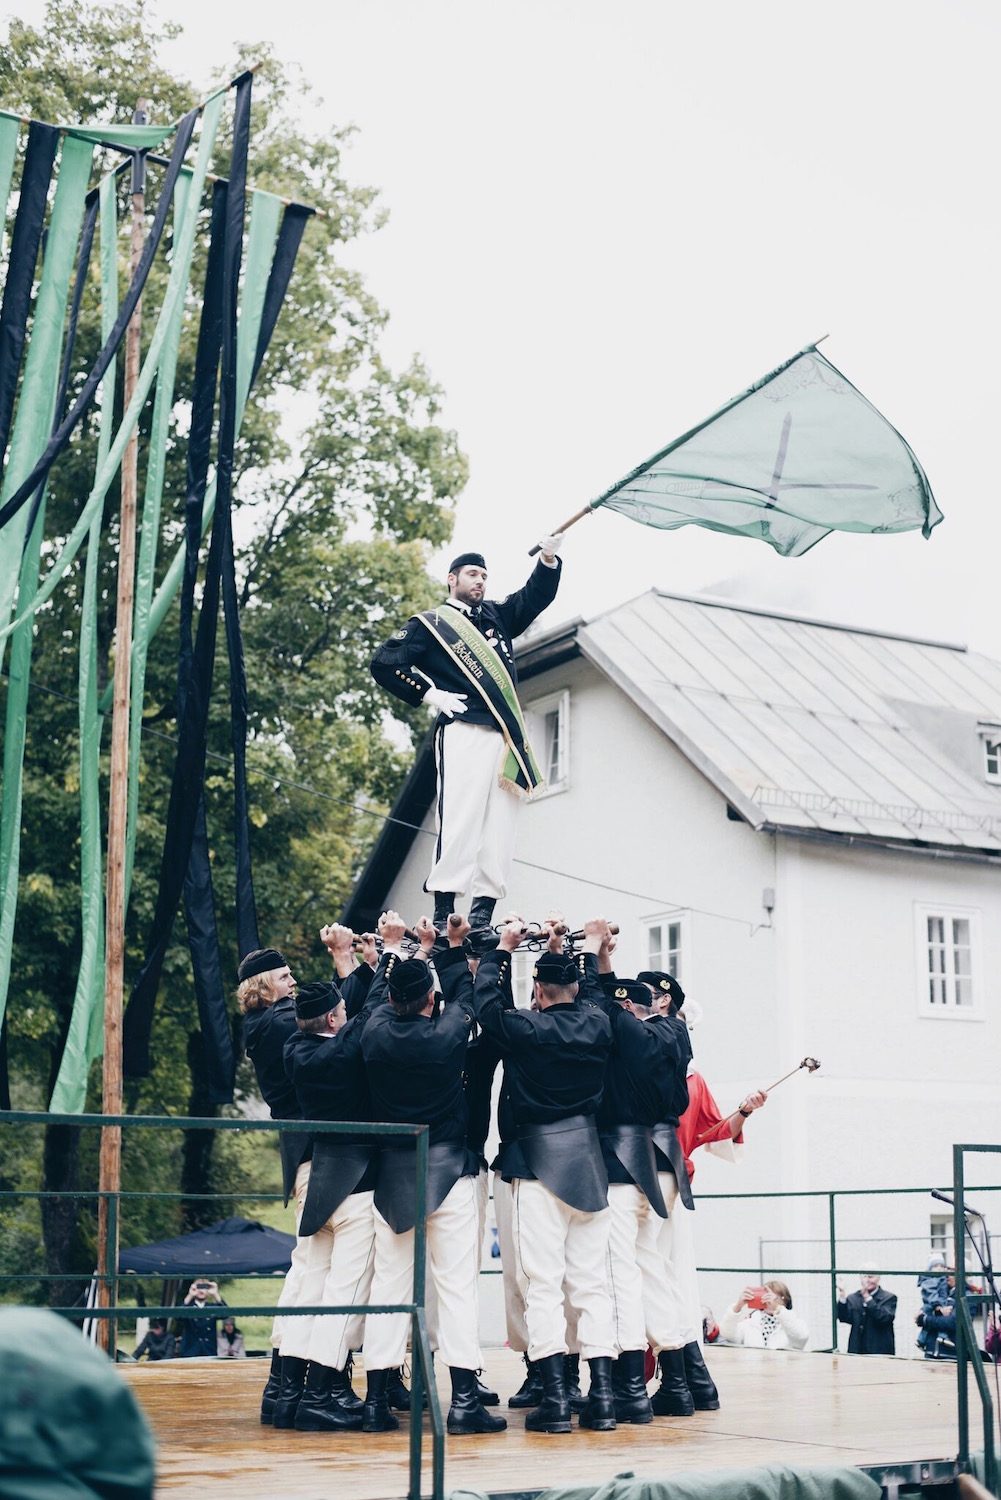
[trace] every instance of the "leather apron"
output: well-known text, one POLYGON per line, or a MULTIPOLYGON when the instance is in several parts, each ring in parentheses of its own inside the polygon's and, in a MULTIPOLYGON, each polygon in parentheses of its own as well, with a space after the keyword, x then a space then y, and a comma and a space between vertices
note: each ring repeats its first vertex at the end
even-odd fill
POLYGON ((651 1131, 653 1145, 666 1161, 668 1168, 673 1172, 677 1182, 680 1199, 687 1209, 693 1210, 695 1206, 683 1153, 675 1125, 667 1122, 658 1122, 651 1131))
POLYGON ((601 1138, 609 1147, 637 1187, 644 1193, 655 1213, 664 1220, 669 1216, 658 1181, 657 1166, 652 1136, 649 1127, 636 1124, 619 1124, 602 1131, 601 1138))
MULTIPOLYGON (((379 1156, 374 1202, 377 1209, 396 1234, 403 1234, 413 1229, 416 1221, 416 1153, 414 1147, 382 1147, 379 1156)), ((426 1216, 430 1216, 440 1207, 456 1182, 467 1173, 470 1160, 464 1143, 445 1142, 430 1147, 428 1153, 426 1216)))
POLYGON ((573 1209, 582 1212, 597 1212, 607 1207, 608 1180, 594 1117, 573 1116, 563 1120, 542 1124, 526 1125, 519 1128, 519 1144, 530 1171, 556 1197, 573 1209))
POLYGON ((316 1233, 350 1194, 354 1192, 375 1157, 373 1145, 346 1143, 336 1137, 318 1134, 314 1139, 310 1177, 298 1233, 303 1238, 316 1233))
POLYGON ((312 1133, 282 1132, 279 1135, 279 1147, 282 1169, 282 1179, 284 1202, 286 1206, 294 1192, 296 1175, 299 1167, 308 1156, 313 1142, 312 1133))

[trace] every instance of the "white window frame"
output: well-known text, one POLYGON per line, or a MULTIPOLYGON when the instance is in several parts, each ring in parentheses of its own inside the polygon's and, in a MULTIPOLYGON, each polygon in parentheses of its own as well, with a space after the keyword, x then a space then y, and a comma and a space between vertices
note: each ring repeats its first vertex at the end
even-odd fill
POLYGON ((989 732, 982 732, 982 739, 984 751, 984 776, 988 782, 1001 784, 1001 730, 989 732))
MULTIPOLYGON (((558 776, 551 781, 548 776, 549 766, 540 760, 540 768, 546 783, 532 795, 532 802, 567 791, 570 785, 570 689, 562 689, 526 703, 524 707, 524 716, 544 720, 546 716, 555 711, 558 715, 559 745, 558 776)), ((533 748, 538 756, 543 756, 544 746, 533 742, 533 748)))
POLYGON ((951 1258, 953 1243, 953 1221, 951 1215, 941 1214, 930 1215, 929 1236, 930 1254, 941 1253, 946 1257, 947 1264, 951 1258))
POLYGON ((676 908, 665 912, 649 915, 640 920, 640 952, 641 956, 640 971, 659 969, 673 974, 686 990, 692 985, 692 976, 689 912, 684 909, 676 908), (659 961, 654 962, 651 955, 650 934, 655 927, 665 928, 675 923, 679 929, 677 952, 680 958, 680 965, 673 967, 665 960, 674 949, 661 947, 659 961))
POLYGON ((533 970, 539 953, 529 950, 520 950, 513 953, 512 962, 511 983, 515 1007, 519 1009, 530 1009, 534 991, 533 970))
MULTIPOLYGON (((985 1019, 983 1000, 981 914, 979 909, 954 906, 946 903, 915 903, 915 924, 916 994, 919 1016, 926 1019, 961 1021, 981 1021, 985 1019), (932 1003, 929 992, 930 972, 928 918, 941 918, 949 928, 956 919, 969 922, 971 1004, 957 1005, 954 999, 948 999, 943 1003, 932 1003)), ((955 976, 953 959, 954 945, 947 930, 944 945, 944 982, 947 996, 954 984, 955 976)))

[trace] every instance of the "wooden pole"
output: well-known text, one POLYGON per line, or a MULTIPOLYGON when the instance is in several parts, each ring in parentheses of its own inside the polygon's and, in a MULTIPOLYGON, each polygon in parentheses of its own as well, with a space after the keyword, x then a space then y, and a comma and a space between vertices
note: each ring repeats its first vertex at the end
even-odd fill
MULTIPOLYGON (((590 503, 581 508, 559 526, 555 528, 554 534, 561 534, 586 516, 594 513, 594 508, 590 503)), ((541 551, 540 545, 535 545, 529 551, 529 556, 534 556, 541 551)))
MULTIPOLYGON (((124 878, 127 816, 130 690, 136 547, 138 424, 124 450, 121 472, 121 498, 112 721, 106 893, 106 957, 102 1113, 119 1116, 123 1111, 123 1048, 122 1039, 125 903, 124 878)), ((102 1127, 99 1166, 98 1262, 102 1277, 99 1284, 98 1307, 111 1307, 119 1250, 118 1200, 102 1195, 119 1193, 121 1178, 121 1127, 102 1127)), ((134 154, 132 171, 130 264, 133 277, 140 261, 145 235, 145 160, 142 151, 134 154)), ((138 380, 141 358, 142 303, 139 299, 125 335, 124 405, 127 410, 138 380)), ((99 1342, 114 1358, 117 1331, 110 1319, 99 1321, 99 1342)), ((145 101, 139 101, 133 123, 147 123, 145 101)))

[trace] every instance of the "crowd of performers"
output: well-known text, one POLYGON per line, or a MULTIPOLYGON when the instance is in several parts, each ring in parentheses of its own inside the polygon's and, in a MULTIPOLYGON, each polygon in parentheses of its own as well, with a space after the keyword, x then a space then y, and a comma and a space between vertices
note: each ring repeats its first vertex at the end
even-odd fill
MULTIPOLYGON (((682 988, 671 974, 647 971, 630 980, 613 972, 614 932, 605 919, 593 919, 574 935, 555 920, 544 925, 535 957, 531 1009, 514 1005, 511 962, 527 931, 517 918, 499 928, 496 946, 471 956, 467 919, 453 915, 440 931, 425 917, 410 930, 392 910, 382 915, 378 934, 359 939, 338 924, 321 931, 337 977, 298 986, 281 953, 271 948, 246 955, 238 973, 247 1049, 273 1118, 357 1123, 352 1133, 281 1132, 284 1189, 297 1204, 297 1240, 279 1306, 395 1305, 411 1301, 416 1211, 415 1142, 401 1137, 366 1137, 368 1121, 429 1126, 426 1221, 430 1343, 451 1376, 450 1434, 500 1433, 499 1396, 480 1383, 478 1288, 490 1178, 484 1152, 490 1130, 495 1073, 500 1066, 493 1192, 503 1274, 508 1343, 525 1357, 525 1379, 506 1404, 524 1411, 528 1431, 566 1434, 576 1412, 580 1426, 600 1431, 718 1408, 720 1398, 700 1351, 701 1318, 690 1229, 692 1153, 697 1144, 731 1153, 747 1118, 766 1098, 751 1093, 732 1116, 722 1119, 703 1079, 694 1071, 682 988), (648 1347, 656 1357, 661 1380, 651 1399, 645 1369, 648 1347), (581 1392, 581 1361, 589 1368, 589 1388, 581 1392)), ((275 1323, 271 1372, 262 1398, 261 1421, 297 1431, 391 1431, 411 1402, 402 1375, 411 1318, 405 1314, 279 1316, 275 1323), (367 1383, 364 1402, 351 1388, 352 1355, 362 1349, 367 1383)))

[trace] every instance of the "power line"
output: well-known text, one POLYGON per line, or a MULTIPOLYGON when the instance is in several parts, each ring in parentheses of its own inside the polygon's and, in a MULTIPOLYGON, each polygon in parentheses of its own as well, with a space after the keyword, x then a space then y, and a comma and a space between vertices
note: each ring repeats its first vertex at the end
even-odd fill
MULTIPOLYGON (((770 923, 756 924, 745 918, 613 885, 572 872, 551 867, 516 856, 513 863, 535 871, 588 886, 612 894, 649 903, 652 908, 661 911, 686 911, 747 927, 752 937, 757 930, 771 927, 770 923)), ((247 773, 270 782, 275 786, 290 787, 316 799, 351 810, 356 813, 404 828, 429 838, 437 837, 435 832, 413 822, 373 809, 262 767, 256 767, 248 755, 247 773)), ((28 687, 77 707, 78 699, 38 681, 33 676, 28 687)), ((177 738, 142 722, 141 732, 177 747, 177 738)), ((207 748, 205 758, 228 765, 230 757, 207 748)), ((10 681, 15 680, 7 670, 1 670, 0 675, 10 681)))

